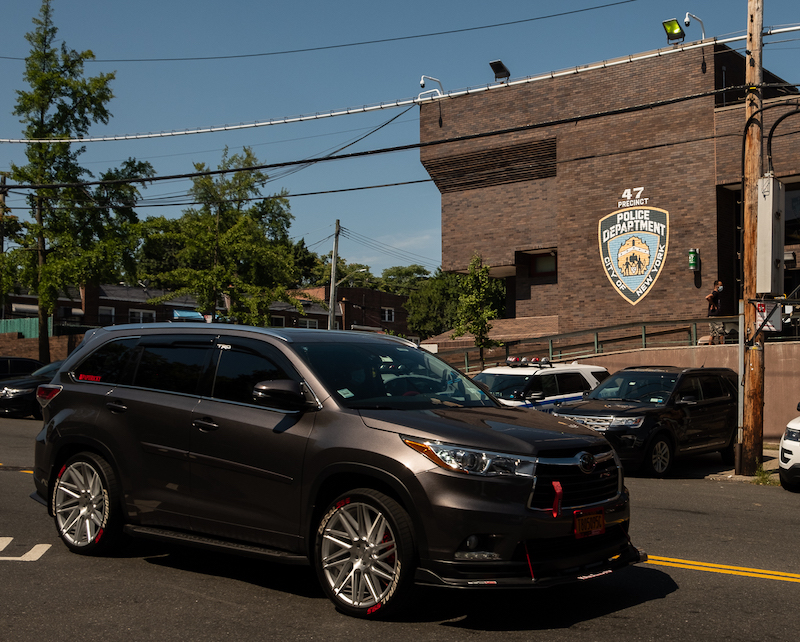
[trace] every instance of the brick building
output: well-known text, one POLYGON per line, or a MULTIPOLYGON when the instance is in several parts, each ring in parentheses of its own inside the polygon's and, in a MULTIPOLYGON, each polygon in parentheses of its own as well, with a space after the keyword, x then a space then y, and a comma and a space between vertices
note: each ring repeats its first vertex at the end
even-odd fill
MULTIPOLYGON (((739 291, 739 198, 742 170, 745 57, 723 45, 710 43, 704 47, 662 51, 525 80, 499 84, 422 104, 420 117, 421 161, 441 192, 443 270, 465 272, 474 253, 479 253, 493 276, 507 280, 506 325, 530 337, 556 332, 569 332, 645 319, 656 321, 705 316, 705 297, 718 277, 727 285, 723 292, 724 314, 735 314, 739 291), (689 271, 689 249, 699 250, 701 271, 689 271)), ((775 133, 772 149, 776 177, 786 184, 786 251, 800 249, 800 219, 800 118, 786 118, 775 133)), ((764 140, 777 117, 797 108, 797 90, 765 70, 764 106, 784 105, 765 111, 764 140)), ((798 271, 786 270, 787 293, 799 284, 798 271)))

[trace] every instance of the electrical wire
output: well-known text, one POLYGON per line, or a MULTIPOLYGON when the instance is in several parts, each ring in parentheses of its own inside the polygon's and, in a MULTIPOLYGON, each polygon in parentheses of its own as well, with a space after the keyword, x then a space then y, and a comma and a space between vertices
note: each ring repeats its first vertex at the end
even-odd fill
MULTIPOLYGON (((275 56, 313 52, 386 43, 456 34, 516 25, 521 24, 577 14, 635 2, 639 0, 618 0, 618 1, 596 6, 562 12, 543 16, 487 25, 412 35, 332 45, 250 54, 169 58, 117 59, 92 59, 85 62, 106 63, 120 63, 176 62, 222 60, 275 56)), ((0 56, 0 59, 15 60, 26 60, 26 58, 0 56)))
MULTIPOLYGON (((723 93, 749 89, 751 85, 738 85, 677 97, 608 110, 521 125, 502 129, 475 133, 437 140, 415 143, 342 154, 336 154, 315 159, 314 163, 361 158, 385 154, 402 152, 461 142, 530 131, 553 126, 586 121, 614 115, 630 114, 717 95, 723 93)), ((156 177, 132 179, 117 179, 105 181, 87 181, 78 183, 26 184, 7 185, 7 189, 35 189, 95 186, 99 185, 142 184, 232 173, 239 171, 256 171, 285 168, 309 163, 308 159, 257 165, 245 168, 213 170, 156 177)), ((797 88, 798 85, 791 83, 761 83, 760 88, 797 88)), ((786 100, 797 100, 799 95, 787 95, 786 100)))

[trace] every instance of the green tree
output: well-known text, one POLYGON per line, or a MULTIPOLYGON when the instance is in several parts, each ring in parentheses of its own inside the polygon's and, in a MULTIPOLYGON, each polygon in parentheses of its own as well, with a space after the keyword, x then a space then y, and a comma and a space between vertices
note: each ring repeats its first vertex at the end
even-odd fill
POLYGON ((452 336, 453 340, 468 333, 474 336, 475 347, 479 348, 481 367, 484 368, 484 349, 501 344, 489 338, 489 333, 492 327, 490 321, 498 317, 498 310, 494 305, 495 295, 497 288, 496 283, 489 275, 489 267, 483 265, 481 256, 476 253, 471 260, 468 273, 463 280, 462 286, 463 290, 459 297, 456 315, 456 322, 452 336))
POLYGON ((413 264, 408 266, 397 266, 384 269, 377 287, 383 291, 395 294, 408 296, 420 286, 420 284, 430 276, 430 272, 421 265, 417 264, 413 264))
MULTIPOLYGON (((86 136, 93 123, 107 123, 110 117, 107 104, 113 97, 110 84, 114 77, 112 72, 85 79, 83 71, 85 61, 95 59, 92 52, 70 50, 63 41, 58 49, 51 0, 43 0, 38 18, 34 18, 35 29, 25 36, 31 46, 23 77, 31 90, 17 92, 15 112, 24 126, 24 136, 32 141, 25 146, 27 165, 11 164, 11 178, 21 184, 41 185, 27 196, 34 220, 25 224, 13 240, 25 250, 16 254, 21 258, 20 281, 39 296, 39 359, 49 363, 48 317, 53 312, 59 291, 105 275, 110 267, 120 268, 124 252, 130 249, 129 223, 136 217, 132 209, 139 193, 132 184, 114 187, 99 187, 92 192, 82 182, 93 175, 77 162, 85 148, 62 140, 86 136)), ((106 172, 102 178, 147 178, 153 174, 150 165, 130 160, 119 169, 106 172)))
POLYGON ((432 277, 419 282, 417 288, 410 292, 408 301, 403 305, 409 312, 407 322, 410 330, 424 339, 450 330, 455 326, 458 301, 461 292, 463 275, 445 272, 439 269, 432 277))
MULTIPOLYGON (((169 289, 168 293, 152 301, 161 302, 187 294, 196 297, 199 311, 213 315, 218 305, 225 305, 232 320, 252 325, 267 325, 269 321, 269 305, 275 301, 287 301, 300 306, 287 290, 299 277, 294 261, 294 246, 287 235, 292 218, 285 193, 264 197, 260 189, 268 182, 268 176, 261 171, 250 169, 260 164, 250 148, 245 147, 241 154, 229 155, 226 149, 219 167, 225 173, 194 177, 190 193, 201 206, 185 210, 180 220, 169 220, 162 217, 149 219, 142 225, 143 241, 140 251, 142 269, 138 276, 149 280, 152 285, 169 289)), ((193 165, 199 174, 208 170, 202 162, 193 165)))

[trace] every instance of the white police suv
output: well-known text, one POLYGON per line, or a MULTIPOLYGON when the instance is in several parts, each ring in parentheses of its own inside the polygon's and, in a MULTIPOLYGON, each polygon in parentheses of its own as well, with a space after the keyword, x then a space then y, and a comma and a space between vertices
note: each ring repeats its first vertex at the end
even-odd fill
POLYGON ((548 359, 509 357, 507 365, 488 368, 474 376, 474 380, 486 386, 497 399, 505 405, 527 407, 551 413, 555 405, 562 402, 575 401, 583 398, 583 393, 593 389, 610 374, 603 366, 583 365, 576 362, 569 364, 553 364, 548 359))
MULTIPOLYGON (((800 416, 788 422, 785 432, 781 439, 779 449, 779 476, 781 484, 785 489, 795 492, 800 492, 800 416)), ((798 411, 800 411, 800 404, 798 404, 798 411)))

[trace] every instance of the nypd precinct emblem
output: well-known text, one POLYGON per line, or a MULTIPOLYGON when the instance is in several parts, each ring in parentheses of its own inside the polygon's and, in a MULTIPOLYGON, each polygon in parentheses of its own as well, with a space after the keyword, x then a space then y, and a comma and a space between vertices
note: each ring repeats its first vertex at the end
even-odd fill
POLYGON ((614 212, 600 219, 598 233, 601 256, 606 275, 618 293, 631 304, 635 305, 649 293, 661 273, 667 255, 669 231, 669 212, 656 208, 629 207, 614 212))

